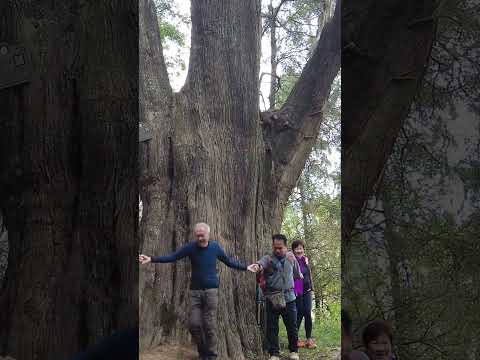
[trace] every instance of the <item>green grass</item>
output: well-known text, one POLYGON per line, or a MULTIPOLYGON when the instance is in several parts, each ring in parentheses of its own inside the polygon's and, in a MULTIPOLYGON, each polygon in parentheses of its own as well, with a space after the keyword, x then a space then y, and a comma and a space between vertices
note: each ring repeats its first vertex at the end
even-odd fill
MULTIPOLYGON (((340 332, 340 321, 339 316, 333 316, 327 313, 325 313, 316 315, 313 326, 313 337, 317 345, 317 349, 299 349, 300 360, 333 360, 338 353, 340 346, 341 337, 340 332)), ((288 340, 285 326, 280 317, 279 326, 280 330, 279 337, 280 348, 283 356, 288 356, 288 340)), ((299 339, 306 340, 303 320, 301 326, 299 333, 299 339)))

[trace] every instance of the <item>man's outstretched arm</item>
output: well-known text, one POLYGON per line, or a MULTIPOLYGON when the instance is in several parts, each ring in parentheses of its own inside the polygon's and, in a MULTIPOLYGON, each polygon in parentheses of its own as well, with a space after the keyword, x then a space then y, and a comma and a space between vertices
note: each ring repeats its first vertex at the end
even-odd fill
POLYGON ((180 248, 180 249, 173 253, 169 255, 165 256, 154 256, 150 257, 142 254, 139 257, 139 261, 143 264, 150 263, 148 262, 155 263, 168 263, 177 261, 187 256, 191 253, 192 245, 191 243, 180 248))
POLYGON ((229 257, 225 252, 223 248, 219 245, 218 246, 218 253, 217 258, 229 267, 244 271, 248 270, 252 272, 256 272, 258 270, 256 264, 254 264, 247 266, 234 259, 233 257, 229 257))

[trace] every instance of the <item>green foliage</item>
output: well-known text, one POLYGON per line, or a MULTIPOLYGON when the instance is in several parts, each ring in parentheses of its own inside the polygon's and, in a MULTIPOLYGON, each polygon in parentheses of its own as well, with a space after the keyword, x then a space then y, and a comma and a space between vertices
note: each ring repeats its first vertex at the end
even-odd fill
POLYGON ((185 46, 185 35, 176 28, 175 25, 170 23, 166 22, 159 21, 160 33, 163 41, 168 40, 173 42, 179 46, 181 47, 185 46))
MULTIPOLYGON (((338 354, 341 340, 340 321, 340 303, 334 305, 334 312, 333 316, 329 313, 321 316, 314 317, 312 336, 317 344, 317 349, 300 349, 299 352, 300 358, 304 360, 334 360, 338 354)), ((285 354, 288 354, 288 339, 285 326, 280 319, 280 324, 279 339, 281 351, 285 354)), ((299 331, 299 339, 306 339, 305 331, 303 321, 299 331)))
POLYGON ((279 86, 276 99, 277 101, 277 106, 280 107, 284 104, 288 97, 295 84, 298 80, 301 74, 293 72, 288 72, 281 76, 279 82, 279 86))
POLYGON ((174 1, 156 0, 157 11, 161 40, 162 38, 163 53, 168 73, 171 79, 179 79, 186 69, 185 55, 188 49, 187 38, 188 29, 190 26, 190 19, 189 14, 183 13, 176 9, 174 1))

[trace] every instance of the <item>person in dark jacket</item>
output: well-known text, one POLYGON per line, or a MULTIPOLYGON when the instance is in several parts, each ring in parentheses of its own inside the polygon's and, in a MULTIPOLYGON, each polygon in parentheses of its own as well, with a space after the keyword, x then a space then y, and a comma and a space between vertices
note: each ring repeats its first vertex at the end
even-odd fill
POLYGON ((305 255, 305 246, 304 242, 300 240, 297 240, 292 242, 292 250, 300 266, 301 271, 303 275, 303 279, 295 280, 295 289, 297 312, 297 326, 299 330, 303 319, 304 321, 305 330, 307 341, 299 340, 298 343, 298 347, 304 347, 312 349, 316 347, 315 341, 312 337, 313 322, 312 321, 312 296, 313 288, 312 277, 308 259, 305 255))

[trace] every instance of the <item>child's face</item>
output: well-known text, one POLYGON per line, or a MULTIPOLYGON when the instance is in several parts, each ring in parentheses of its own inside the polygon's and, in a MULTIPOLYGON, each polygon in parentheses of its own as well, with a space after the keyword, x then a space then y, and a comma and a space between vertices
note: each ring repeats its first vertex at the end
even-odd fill
POLYGON ((390 360, 392 357, 392 346, 389 338, 386 334, 382 334, 368 344, 367 352, 370 359, 373 360, 390 360))

